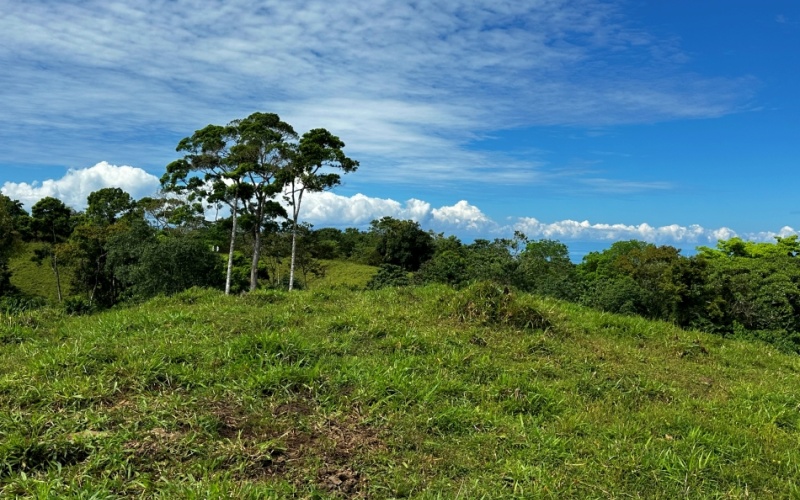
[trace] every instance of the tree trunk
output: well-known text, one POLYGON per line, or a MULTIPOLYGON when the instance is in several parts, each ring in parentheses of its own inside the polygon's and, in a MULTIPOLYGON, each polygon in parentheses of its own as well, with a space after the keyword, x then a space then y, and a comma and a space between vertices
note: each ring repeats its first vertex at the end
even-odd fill
POLYGON ((60 280, 60 275, 58 267, 57 257, 54 249, 51 258, 53 269, 55 275, 57 288, 57 292, 59 303, 63 302, 62 292, 60 280))
POLYGON ((258 283, 258 266, 260 258, 260 227, 255 228, 254 241, 254 245, 252 261, 251 265, 250 282, 250 291, 256 290, 258 283))
POLYGON ((238 198, 234 200, 232 208, 232 225, 231 238, 228 257, 227 269, 226 273, 225 294, 228 295, 230 294, 231 283, 233 262, 237 224, 237 218, 238 198))
POLYGON ((293 222, 292 237, 291 259, 290 266, 289 284, 288 288, 290 292, 293 288, 294 277, 295 271, 296 244, 297 230, 297 218, 295 217, 293 222))
POLYGON ((302 202, 303 194, 305 187, 301 189, 295 203, 294 200, 294 180, 292 184, 293 196, 292 210, 293 212, 292 238, 291 261, 290 266, 289 291, 293 289, 296 254, 297 224, 299 217, 300 206, 302 202))

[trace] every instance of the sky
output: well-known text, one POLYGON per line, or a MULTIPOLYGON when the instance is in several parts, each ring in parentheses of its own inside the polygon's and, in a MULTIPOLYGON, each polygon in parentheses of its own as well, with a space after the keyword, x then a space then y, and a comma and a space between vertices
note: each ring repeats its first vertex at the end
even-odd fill
POLYGON ((307 198, 300 217, 318 227, 368 227, 370 221, 385 216, 415 219, 425 228, 465 239, 507 237, 518 229, 532 239, 551 238, 567 243, 574 258, 619 240, 638 239, 676 246, 689 255, 695 247, 735 236, 763 241, 800 230, 800 202, 796 197, 800 155, 800 2, 793 0, 676 0, 668 2, 637 0, 306 0, 286 1, 111 0, 0 0, 0 190, 30 208, 40 198, 54 195, 80 211, 89 193, 103 187, 121 187, 137 198, 154 194, 167 164, 181 156, 174 150, 180 139, 209 124, 224 124, 257 111, 277 113, 299 132, 324 126, 345 141, 347 154, 361 163, 335 190, 307 198))

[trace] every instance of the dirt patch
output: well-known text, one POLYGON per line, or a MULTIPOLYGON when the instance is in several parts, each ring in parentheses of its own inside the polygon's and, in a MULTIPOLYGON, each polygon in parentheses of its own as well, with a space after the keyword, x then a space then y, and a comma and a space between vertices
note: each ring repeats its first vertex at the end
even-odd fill
POLYGON ((317 479, 318 484, 328 491, 337 492, 349 497, 364 496, 360 494, 363 490, 364 482, 362 476, 358 473, 349 468, 335 470, 329 469, 321 470, 317 479))
POLYGON ((225 466, 245 480, 268 480, 278 478, 289 480, 300 486, 307 485, 310 477, 319 488, 340 496, 357 497, 365 495, 367 479, 362 470, 361 461, 364 456, 385 448, 376 429, 364 421, 363 415, 356 409, 346 415, 322 417, 315 403, 305 398, 297 398, 274 407, 269 416, 250 413, 235 405, 213 404, 212 412, 220 422, 218 432, 227 442, 220 447, 226 457, 225 466))
POLYGON ((187 452, 181 442, 184 436, 181 432, 170 431, 162 428, 155 428, 146 432, 137 439, 127 441, 124 446, 125 450, 131 461, 140 472, 153 472, 159 470, 160 465, 188 459, 187 452))
POLYGON ((307 478, 309 472, 313 473, 312 467, 316 467, 316 483, 319 488, 348 497, 364 496, 367 479, 360 469, 359 459, 373 451, 385 449, 377 430, 362 421, 361 417, 357 412, 340 418, 328 418, 306 431, 295 429, 290 430, 283 438, 285 445, 285 473, 296 480, 300 478, 294 474, 301 471, 307 478))

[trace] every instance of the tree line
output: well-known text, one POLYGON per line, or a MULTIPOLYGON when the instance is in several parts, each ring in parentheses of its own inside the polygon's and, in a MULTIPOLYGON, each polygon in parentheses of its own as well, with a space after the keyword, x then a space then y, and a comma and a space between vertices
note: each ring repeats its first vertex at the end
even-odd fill
POLYGON ((298 220, 304 194, 329 189, 341 183, 340 174, 356 171, 359 163, 345 155, 343 142, 325 129, 314 129, 300 136, 275 114, 256 113, 223 126, 210 125, 181 140, 176 148, 183 156, 165 167, 160 195, 136 200, 119 188, 105 188, 89 194, 85 211, 77 212, 56 198, 43 198, 27 212, 19 201, 0 195, 0 302, 25 299, 11 284, 8 260, 28 242, 35 246, 33 260, 53 275, 58 299, 69 311, 80 312, 109 307, 127 300, 139 300, 196 286, 217 287, 234 294, 263 287, 291 289, 324 272, 323 260, 345 260, 379 267, 367 288, 441 283, 460 288, 480 280, 526 292, 579 303, 605 311, 644 316, 723 335, 759 338, 791 351, 800 351, 800 243, 797 236, 778 237, 774 243, 752 242, 736 238, 718 242, 714 248, 702 247, 689 258, 673 247, 634 240, 617 242, 602 251, 589 253, 577 265, 570 260, 567 245, 551 239, 530 240, 519 231, 511 237, 465 243, 452 236, 424 231, 417 222, 386 217, 372 222, 368 230, 326 228, 316 229, 298 220), (226 216, 206 221, 206 211, 227 208, 226 216))
POLYGON ((53 197, 40 200, 28 214, 19 202, 0 195, 0 296, 12 297, 19 293, 11 287, 8 259, 24 240, 37 243, 33 259, 53 273, 60 300, 68 286, 71 297, 67 306, 76 311, 110 307, 120 302, 174 293, 193 286, 217 287, 236 294, 259 287, 283 288, 302 287, 309 278, 325 274, 324 260, 343 260, 379 267, 366 288, 442 283, 459 288, 481 280, 539 295, 575 302, 608 312, 639 315, 723 335, 759 338, 789 351, 800 351, 800 243, 797 236, 778 237, 774 243, 745 241, 739 238, 719 241, 715 247, 699 247, 696 256, 683 256, 678 248, 634 240, 616 242, 604 250, 587 254, 579 264, 571 262, 567 245, 551 239, 530 240, 518 232, 512 237, 462 243, 458 238, 423 230, 417 222, 386 217, 373 221, 368 230, 311 227, 289 217, 264 219, 257 230, 250 211, 243 212, 237 225, 233 215, 208 222, 188 201, 168 196, 135 200, 119 188, 105 188, 90 194, 85 212, 75 212, 53 197), (63 281, 63 269, 68 267, 69 283, 63 281))

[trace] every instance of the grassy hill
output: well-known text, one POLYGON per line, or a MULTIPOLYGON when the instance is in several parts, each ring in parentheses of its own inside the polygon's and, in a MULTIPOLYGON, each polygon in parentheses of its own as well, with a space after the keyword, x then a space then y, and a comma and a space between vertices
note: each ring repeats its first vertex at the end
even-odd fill
POLYGON ((374 498, 627 497, 800 497, 800 359, 758 343, 731 341, 637 318, 603 314, 573 305, 477 286, 458 293, 443 287, 388 289, 375 292, 321 289, 291 293, 266 291, 228 298, 216 291, 192 290, 138 306, 85 317, 65 317, 54 311, 37 311, 0 319, 0 496, 108 498, 118 496, 177 498, 370 497, 374 498))
MULTIPOLYGON (((35 242, 21 244, 19 251, 9 260, 9 269, 11 273, 11 283, 24 294, 31 297, 43 297, 51 304, 58 304, 58 297, 55 277, 48 260, 39 265, 32 260, 34 256, 36 249, 41 248, 42 244, 35 242)), ((70 296, 70 283, 73 272, 69 266, 63 264, 60 269, 63 297, 70 296)))

